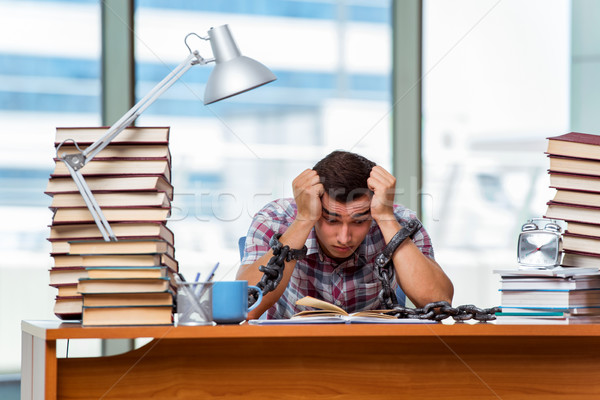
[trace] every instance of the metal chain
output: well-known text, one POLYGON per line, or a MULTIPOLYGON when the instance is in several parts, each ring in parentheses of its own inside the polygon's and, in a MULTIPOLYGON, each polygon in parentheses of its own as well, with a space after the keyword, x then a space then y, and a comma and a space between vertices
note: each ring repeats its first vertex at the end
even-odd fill
POLYGON ((378 296, 378 298, 384 309, 391 309, 398 305, 397 298, 393 289, 392 288, 390 283, 393 278, 393 271, 389 267, 389 263, 388 266, 380 267, 376 269, 377 275, 381 282, 383 287, 378 296))
MULTIPOLYGON (((287 245, 283 245, 279 240, 280 234, 275 234, 270 240, 269 244, 273 251, 273 255, 266 266, 260 266, 259 271, 264 273, 261 279, 256 285, 261 291, 263 295, 275 290, 282 279, 286 261, 299 260, 305 257, 307 249, 306 246, 299 250, 292 249, 287 245)), ((249 289, 248 298, 249 307, 251 306, 258 300, 259 294, 255 289, 249 289)))
MULTIPOLYGON (((394 272, 391 261, 384 264, 377 261, 376 271, 383 287, 378 296, 383 308, 390 311, 384 313, 399 318, 426 319, 440 321, 450 317, 459 322, 472 319, 482 322, 496 320, 495 313, 500 311, 500 307, 495 307, 483 309, 472 305, 463 305, 453 308, 447 301, 441 301, 430 303, 421 308, 414 308, 404 307, 399 305, 391 283, 394 278, 394 272)), ((263 276, 256 286, 262 291, 263 295, 275 290, 282 279, 286 261, 297 260, 304 258, 306 251, 306 247, 300 250, 294 250, 278 241, 281 235, 274 235, 271 239, 269 244, 273 251, 273 255, 266 266, 260 266, 259 271, 263 272, 263 276)), ((249 306, 253 305, 259 297, 257 290, 249 289, 248 298, 249 306)))
POLYGON ((393 264, 390 259, 384 266, 379 257, 376 260, 376 267, 377 275, 382 284, 382 289, 378 296, 383 308, 389 310, 386 314, 395 316, 399 318, 428 319, 438 321, 451 317, 456 321, 463 321, 473 319, 482 322, 490 321, 496 319, 495 313, 500 311, 501 307, 495 307, 484 309, 479 308, 473 305, 463 305, 453 308, 448 302, 444 301, 433 302, 426 305, 422 308, 412 308, 404 307, 399 305, 395 294, 391 287, 391 283, 394 276, 393 264))
POLYGON ((462 305, 454 308, 446 301, 431 302, 422 308, 410 308, 397 305, 384 314, 396 316, 395 317, 399 318, 426 319, 440 321, 450 317, 459 322, 472 319, 481 322, 491 321, 496 319, 495 313, 500 311, 501 307, 495 307, 483 309, 472 305, 462 305))

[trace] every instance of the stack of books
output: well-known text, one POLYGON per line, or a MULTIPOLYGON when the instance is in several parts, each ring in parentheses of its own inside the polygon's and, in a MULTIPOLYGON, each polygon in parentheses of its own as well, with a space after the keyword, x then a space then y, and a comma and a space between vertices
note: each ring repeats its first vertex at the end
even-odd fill
MULTIPOLYGON (((173 295, 171 278, 178 270, 174 247, 174 235, 165 225, 170 214, 173 189, 171 182, 171 157, 169 149, 169 128, 130 128, 126 129, 80 170, 118 240, 105 242, 64 163, 57 159, 45 192, 52 197, 51 209, 54 213, 49 238, 54 265, 50 271, 50 285, 58 289, 54 311, 60 319, 82 319, 84 325, 102 325, 169 324, 172 320, 173 295)), ((82 150, 94 142, 106 132, 106 128, 57 128, 55 146, 60 144, 59 155, 78 152, 70 139, 74 139, 82 150)))
POLYGON ((567 324, 600 323, 600 274, 596 268, 567 268, 559 267, 554 269, 526 270, 499 270, 493 271, 501 275, 501 312, 496 314, 496 321, 500 324, 567 324))
POLYGON ((497 314, 497 323, 558 324, 600 323, 600 136, 581 133, 572 132, 564 135, 548 138, 547 154, 549 159, 550 187, 556 189, 554 198, 547 203, 546 218, 565 221, 567 228, 562 237, 562 259, 559 267, 551 269, 504 270, 494 271, 501 275, 501 312, 497 314))
POLYGON ((563 235, 563 250, 564 254, 561 265, 565 267, 586 267, 599 269, 600 265, 600 136, 573 132, 563 135, 549 138, 547 153, 550 161, 550 187, 555 188, 556 192, 553 200, 549 201, 545 217, 567 221, 567 229, 563 235))

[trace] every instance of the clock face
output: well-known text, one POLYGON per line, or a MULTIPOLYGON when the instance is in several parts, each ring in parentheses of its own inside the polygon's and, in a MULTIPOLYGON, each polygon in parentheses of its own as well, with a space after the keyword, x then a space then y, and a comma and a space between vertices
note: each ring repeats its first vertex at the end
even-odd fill
POLYGON ((526 266, 543 267, 555 266, 559 264, 559 235, 551 232, 544 232, 536 231, 534 232, 524 232, 519 235, 518 252, 518 262, 522 265, 526 266))

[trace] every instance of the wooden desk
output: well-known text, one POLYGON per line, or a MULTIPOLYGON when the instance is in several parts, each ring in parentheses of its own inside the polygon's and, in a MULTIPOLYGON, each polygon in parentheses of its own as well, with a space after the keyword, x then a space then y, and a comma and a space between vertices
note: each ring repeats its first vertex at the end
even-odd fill
POLYGON ((258 399, 381 399, 385 398, 430 399, 561 399, 600 398, 600 325, 542 326, 518 326, 485 324, 425 325, 342 325, 173 327, 82 327, 77 324, 62 324, 58 321, 23 321, 22 399, 38 398, 55 399, 211 398, 258 399), (84 338, 132 338, 151 337, 156 339, 138 349, 118 356, 91 358, 56 358, 56 340, 84 338))

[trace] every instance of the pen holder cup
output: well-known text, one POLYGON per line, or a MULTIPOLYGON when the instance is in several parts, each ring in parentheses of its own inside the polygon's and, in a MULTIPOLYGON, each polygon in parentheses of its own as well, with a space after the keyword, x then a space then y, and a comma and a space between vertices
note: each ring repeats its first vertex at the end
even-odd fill
POLYGON ((213 325, 212 300, 213 282, 179 282, 177 293, 176 325, 213 325))

